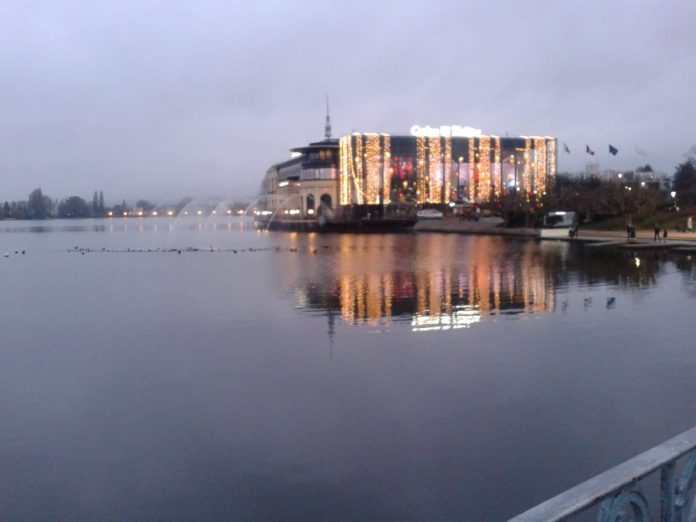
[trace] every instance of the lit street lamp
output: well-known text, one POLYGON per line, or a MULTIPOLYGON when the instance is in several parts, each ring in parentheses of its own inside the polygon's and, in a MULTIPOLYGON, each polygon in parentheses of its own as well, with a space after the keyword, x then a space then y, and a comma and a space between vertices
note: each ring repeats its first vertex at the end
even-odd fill
POLYGON ((670 194, 673 200, 674 209, 679 212, 679 208, 677 202, 676 195, 677 197, 677 192, 675 191, 671 191, 670 194))

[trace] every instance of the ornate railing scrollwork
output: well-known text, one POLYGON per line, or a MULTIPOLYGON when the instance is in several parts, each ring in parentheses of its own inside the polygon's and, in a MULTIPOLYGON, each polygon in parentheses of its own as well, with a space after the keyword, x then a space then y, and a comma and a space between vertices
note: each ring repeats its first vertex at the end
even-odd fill
POLYGON ((643 494, 637 486, 623 489, 616 495, 605 500, 601 503, 599 513, 597 518, 597 522, 647 522, 651 521, 650 511, 647 500, 643 494))
POLYGON ((640 486, 643 479, 659 471, 660 477, 659 522, 696 522, 696 431, 695 427, 551 499, 513 518, 510 522, 559 522, 598 506, 597 522, 651 522, 656 511, 649 506, 648 497, 642 491, 640 486))
POLYGON ((673 505, 673 518, 674 522, 696 522, 696 490, 694 487, 696 480, 696 452, 692 452, 675 485, 673 505))

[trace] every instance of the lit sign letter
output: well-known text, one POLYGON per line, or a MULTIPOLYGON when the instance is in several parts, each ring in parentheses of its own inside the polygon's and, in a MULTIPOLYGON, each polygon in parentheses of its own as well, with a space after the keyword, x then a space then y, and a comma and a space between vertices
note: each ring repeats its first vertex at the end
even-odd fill
POLYGON ((424 137, 476 137, 481 136, 482 133, 480 129, 469 127, 464 127, 459 125, 432 127, 427 125, 423 127, 414 124, 410 129, 411 136, 424 137))

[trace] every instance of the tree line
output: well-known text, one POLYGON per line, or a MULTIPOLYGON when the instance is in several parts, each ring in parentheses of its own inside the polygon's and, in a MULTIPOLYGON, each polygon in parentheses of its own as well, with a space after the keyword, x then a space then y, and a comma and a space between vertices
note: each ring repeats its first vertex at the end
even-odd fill
POLYGON ((78 196, 72 196, 55 200, 44 194, 41 188, 35 188, 29 195, 26 201, 5 201, 0 208, 0 219, 33 219, 70 218, 103 217, 107 211, 104 201, 103 191, 95 191, 91 205, 84 199, 78 196))
POLYGON ((542 223, 545 212, 560 210, 576 212, 581 223, 590 223, 618 217, 624 217, 627 222, 631 222, 636 218, 646 218, 663 212, 690 211, 696 210, 696 145, 686 154, 686 160, 677 166, 668 186, 662 185, 653 175, 653 168, 649 165, 640 166, 633 172, 627 172, 612 179, 593 175, 581 176, 559 173, 555 180, 555 184, 546 194, 527 194, 511 192, 494 198, 490 203, 491 208, 501 213, 509 226, 523 225, 529 226, 542 223))
POLYGON ((686 207, 696 207, 696 147, 694 145, 687 156, 687 160, 679 165, 676 170, 673 180, 672 187, 676 193, 676 197, 679 205, 686 207))
MULTIPOLYGON (((105 204, 103 191, 95 191, 90 202, 78 196, 71 196, 55 200, 44 194, 41 188, 36 188, 29 195, 26 201, 5 201, 0 207, 0 219, 16 219, 21 220, 30 219, 75 218, 106 217, 130 215, 178 215, 193 201, 189 197, 183 198, 175 204, 160 209, 156 204, 144 199, 137 200, 133 207, 124 200, 120 203, 109 206, 105 204)), ((243 211, 249 206, 247 201, 237 201, 225 207, 235 212, 239 209, 243 211)), ((195 204, 196 211, 202 209, 207 215, 219 205, 208 203, 195 204)))
POLYGON ((499 196, 491 201, 492 207, 500 212, 509 226, 522 225, 528 226, 540 225, 546 212, 559 210, 575 212, 582 223, 590 223, 621 216, 628 222, 632 221, 633 216, 644 216, 670 210, 677 210, 676 201, 658 181, 638 177, 631 179, 608 179, 593 175, 579 176, 560 173, 556 176, 555 185, 545 194, 526 194, 512 192, 499 196))

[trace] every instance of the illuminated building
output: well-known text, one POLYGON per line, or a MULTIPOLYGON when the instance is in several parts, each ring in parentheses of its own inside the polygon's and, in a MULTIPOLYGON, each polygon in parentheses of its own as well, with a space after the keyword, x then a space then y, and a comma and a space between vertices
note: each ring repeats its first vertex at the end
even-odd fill
POLYGON ((410 203, 422 205, 435 205, 467 200, 480 203, 488 202, 492 196, 503 195, 515 191, 529 197, 544 194, 556 175, 556 139, 548 137, 504 137, 479 135, 466 137, 438 136, 398 136, 355 133, 340 139, 340 163, 338 167, 341 188, 340 205, 386 205, 396 203, 410 203))
POLYGON ((457 127, 423 128, 414 125, 411 136, 356 132, 336 140, 331 137, 328 125, 325 140, 293 149, 293 158, 270 168, 267 172, 264 187, 267 208, 273 212, 294 210, 304 218, 318 217, 330 209, 332 215, 384 216, 397 214, 405 208, 433 205, 446 205, 453 202, 485 203, 496 197, 514 192, 530 199, 544 194, 553 184, 557 166, 556 138, 531 136, 513 137, 487 136, 474 129, 457 127))

